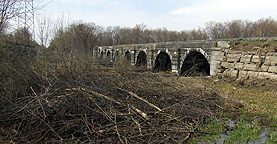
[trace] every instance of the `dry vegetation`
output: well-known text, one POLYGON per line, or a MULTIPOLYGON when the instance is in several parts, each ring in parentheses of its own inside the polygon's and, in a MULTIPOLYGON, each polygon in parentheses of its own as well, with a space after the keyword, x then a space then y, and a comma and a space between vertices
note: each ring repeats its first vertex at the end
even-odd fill
POLYGON ((232 50, 248 52, 252 52, 257 51, 257 49, 261 48, 263 52, 277 52, 277 41, 246 41, 240 40, 242 41, 231 41, 230 43, 231 47, 230 47, 232 50))
MULTIPOLYGON (((246 112, 250 114, 254 114, 254 116, 262 117, 265 119, 269 118, 276 121, 277 115, 277 105, 276 107, 277 99, 276 95, 277 93, 277 81, 272 80, 258 79, 252 79, 235 81, 229 78, 230 79, 225 79, 216 83, 213 85, 214 89, 220 89, 220 90, 225 92, 226 96, 228 96, 236 99, 245 106, 244 108, 246 112)), ((271 122, 273 123, 268 123, 265 125, 271 125, 271 124, 276 126, 276 123, 271 122)))
POLYGON ((204 132, 199 131, 199 125, 204 122, 206 118, 215 118, 215 112, 226 110, 234 110, 242 105, 224 98, 216 91, 212 89, 205 79, 197 78, 166 77, 148 72, 138 73, 132 68, 125 67, 118 64, 116 68, 107 70, 96 66, 88 61, 88 57, 84 56, 75 55, 71 53, 67 55, 56 55, 56 63, 54 66, 47 60, 47 56, 36 59, 32 62, 32 67, 25 67, 18 71, 15 66, 9 64, 5 65, 1 64, 1 68, 9 66, 20 76, 14 75, 5 76, 1 72, 1 95, 0 112, 1 116, 0 121, 0 143, 44 143, 48 142, 61 143, 75 142, 80 143, 179 143, 186 141, 194 134, 201 134, 204 132), (24 85, 14 85, 22 80, 24 80, 24 85))

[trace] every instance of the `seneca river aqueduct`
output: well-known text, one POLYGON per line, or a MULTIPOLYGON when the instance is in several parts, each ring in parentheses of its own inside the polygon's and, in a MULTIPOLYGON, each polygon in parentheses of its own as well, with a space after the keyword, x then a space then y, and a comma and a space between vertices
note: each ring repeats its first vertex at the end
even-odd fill
MULTIPOLYGON (((226 75, 234 77, 250 78, 254 78, 277 79, 277 52, 262 52, 257 47, 255 52, 247 52, 233 51, 228 43, 231 40, 220 40, 216 41, 212 40, 200 40, 196 41, 191 41, 169 42, 145 44, 120 45, 116 46, 106 46, 96 47, 93 54, 101 59, 105 59, 112 63, 113 63, 121 58, 123 58, 133 65, 140 66, 144 66, 156 72, 163 71, 175 72, 181 75, 188 75, 186 76, 195 75, 226 75)), ((254 38, 254 40, 270 41, 277 41, 277 38, 254 38)), ((253 40, 253 39, 244 39, 247 40, 253 40)))

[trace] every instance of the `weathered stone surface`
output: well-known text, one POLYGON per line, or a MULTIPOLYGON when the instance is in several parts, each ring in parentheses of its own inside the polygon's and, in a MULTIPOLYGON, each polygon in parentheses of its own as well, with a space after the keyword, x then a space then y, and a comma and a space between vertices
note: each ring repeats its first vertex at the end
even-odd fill
POLYGON ((270 66, 268 70, 268 72, 277 73, 277 66, 270 66))
POLYGON ((224 41, 218 41, 218 45, 217 43, 218 47, 223 48, 229 48, 230 47, 229 43, 228 43, 224 41))
POLYGON ((236 63, 234 67, 236 70, 243 70, 244 64, 242 63, 236 63))
POLYGON ((233 69, 235 65, 234 63, 222 62, 221 65, 223 68, 233 69))
POLYGON ((271 74, 270 79, 277 80, 277 74, 271 74))
POLYGON ((211 56, 211 60, 217 60, 221 61, 218 57, 224 56, 224 52, 218 51, 212 51, 211 56))
POLYGON ((224 69, 218 69, 216 70, 217 74, 223 73, 224 71, 224 69))
POLYGON ((257 71, 256 66, 255 64, 245 64, 243 69, 249 71, 257 71))
POLYGON ((228 69, 227 69, 221 74, 224 76, 230 76, 231 75, 230 72, 232 72, 228 69))
MULTIPOLYGON (((212 60, 210 62, 210 74, 212 75, 216 75, 217 71, 216 71, 219 65, 220 65, 220 61, 212 60)), ((176 65, 177 67, 177 64, 176 65)), ((177 68, 176 67, 176 69, 177 69, 177 68)))
POLYGON ((276 66, 277 64, 277 56, 269 56, 265 57, 265 61, 264 64, 270 66, 276 66))
POLYGON ((225 53, 220 51, 212 51, 211 56, 211 60, 224 61, 222 60, 226 57, 225 56, 224 57, 225 53))
POLYGON ((263 79, 267 79, 271 77, 271 74, 267 72, 259 72, 258 77, 258 78, 263 79))
POLYGON ((255 56, 252 56, 251 62, 255 63, 259 62, 259 57, 257 55, 253 55, 255 56))
POLYGON ((263 72, 268 72, 269 66, 265 65, 262 65, 261 70, 263 72))
POLYGON ((239 71, 239 77, 244 78, 246 78, 248 76, 248 72, 246 71, 239 71))
MULTIPOLYGON (((260 60, 259 56, 256 55, 252 57, 251 62, 255 63, 259 63, 260 61, 260 60)), ((261 60, 265 59, 265 56, 261 56, 261 60)))
POLYGON ((231 70, 231 74, 230 72, 231 76, 232 77, 238 77, 238 70, 231 70))
POLYGON ((248 73, 249 78, 257 78, 259 73, 258 72, 254 72, 250 71, 248 73))
POLYGON ((252 55, 244 55, 242 56, 241 57, 240 62, 247 64, 249 64, 251 61, 252 55))
POLYGON ((218 58, 215 60, 222 61, 223 61, 226 56, 219 56, 215 57, 218 58))
POLYGON ((266 56, 276 56, 276 53, 274 52, 270 52, 266 54, 268 55, 266 56))
POLYGON ((228 54, 227 57, 227 61, 230 62, 239 62, 241 57, 241 55, 239 54, 228 54))

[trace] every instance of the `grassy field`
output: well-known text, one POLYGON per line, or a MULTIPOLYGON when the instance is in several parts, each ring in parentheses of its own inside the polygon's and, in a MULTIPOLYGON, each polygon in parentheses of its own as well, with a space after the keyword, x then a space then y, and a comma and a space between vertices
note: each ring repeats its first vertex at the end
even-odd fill
POLYGON ((218 119, 213 119, 202 125, 201 129, 208 132, 213 133, 204 136, 194 137, 192 142, 196 143, 199 142, 204 142, 208 143, 212 142, 233 143, 276 143, 277 113, 277 82, 268 80, 253 80, 237 81, 233 81, 229 79, 222 79, 211 82, 211 87, 223 93, 224 96, 230 99, 240 102, 243 106, 239 110, 235 111, 231 111, 222 112, 218 113, 218 119))

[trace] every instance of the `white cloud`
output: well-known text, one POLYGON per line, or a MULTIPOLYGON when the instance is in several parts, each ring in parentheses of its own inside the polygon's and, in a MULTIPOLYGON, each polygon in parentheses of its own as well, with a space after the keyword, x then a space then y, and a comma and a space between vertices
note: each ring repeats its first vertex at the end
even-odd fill
POLYGON ((72 21, 81 20, 88 22, 93 22, 104 27, 109 26, 134 27, 137 24, 145 23, 150 28, 158 28, 165 27, 172 30, 180 30, 191 29, 200 27, 204 28, 206 22, 215 20, 223 22, 228 20, 241 19, 247 19, 253 21, 255 21, 261 18, 266 18, 270 16, 277 19, 277 0, 262 0, 264 1, 256 0, 53 0, 51 4, 51 9, 54 14, 66 13, 70 14, 72 21), (182 8, 175 9, 175 8, 180 7, 182 8))
POLYGON ((258 19, 262 17, 266 17, 273 16, 277 15, 277 1, 275 0, 262 0, 264 1, 258 0, 209 0, 211 1, 206 0, 202 0, 200 1, 194 5, 176 9, 170 12, 171 16, 172 15, 180 16, 195 17, 212 20, 219 20, 221 21, 237 19, 248 19, 252 20, 254 19, 258 19))

